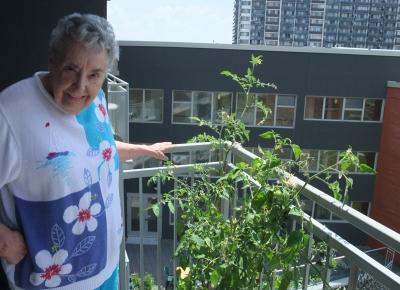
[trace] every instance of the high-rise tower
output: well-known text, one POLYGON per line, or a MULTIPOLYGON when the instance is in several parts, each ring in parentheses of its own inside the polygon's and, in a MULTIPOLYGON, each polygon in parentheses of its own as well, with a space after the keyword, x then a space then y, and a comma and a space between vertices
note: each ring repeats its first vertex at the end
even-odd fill
POLYGON ((346 47, 392 49, 400 49, 400 0, 395 0, 236 0, 234 12, 233 44, 251 44, 297 46, 332 47, 346 47))

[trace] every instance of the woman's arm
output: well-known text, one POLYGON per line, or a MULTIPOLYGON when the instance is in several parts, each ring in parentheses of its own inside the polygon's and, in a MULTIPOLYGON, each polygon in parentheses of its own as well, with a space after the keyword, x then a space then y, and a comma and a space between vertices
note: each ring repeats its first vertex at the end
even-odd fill
POLYGON ((165 154, 165 151, 172 148, 174 145, 170 142, 163 142, 157 143, 150 145, 144 145, 132 144, 116 141, 117 150, 119 155, 120 161, 125 161, 131 159, 133 159, 144 156, 147 156, 162 160, 168 160, 168 158, 165 154))

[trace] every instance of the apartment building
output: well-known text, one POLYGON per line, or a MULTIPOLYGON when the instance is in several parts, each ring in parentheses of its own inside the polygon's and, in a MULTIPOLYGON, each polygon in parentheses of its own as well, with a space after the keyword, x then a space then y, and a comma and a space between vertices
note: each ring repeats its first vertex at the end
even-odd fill
POLYGON ((233 43, 238 44, 278 45, 285 46, 340 47, 370 48, 383 49, 400 49, 400 1, 395 0, 272 0, 235 0, 234 8, 233 43))
MULTIPOLYGON (((389 50, 345 49, 274 47, 254 46, 135 42, 120 42, 121 54, 119 65, 120 78, 129 83, 130 91, 130 142, 149 143, 159 141, 186 142, 189 138, 204 131, 204 127, 198 127, 192 117, 216 120, 218 110, 222 109, 228 112, 242 111, 245 98, 237 85, 219 73, 226 68, 236 73, 244 73, 251 54, 263 56, 264 64, 255 71, 261 80, 273 82, 279 87, 276 91, 270 88, 255 91, 257 99, 272 109, 271 118, 263 125, 258 124, 262 114, 256 109, 247 112, 242 119, 251 132, 249 142, 242 145, 251 149, 260 146, 268 149, 270 145, 258 135, 272 129, 298 144, 315 159, 310 168, 315 171, 338 160, 338 153, 351 146, 363 162, 374 168, 378 167, 385 107, 389 91, 398 98, 399 90, 394 84, 400 80, 400 52, 389 50)), ((350 193, 350 204, 367 215, 371 214, 376 176, 355 171, 351 174, 355 184, 350 193)), ((306 205, 306 210, 348 239, 358 244, 365 244, 367 238, 351 225, 343 222, 323 208, 311 203, 306 205)), ((193 161, 212 160, 207 151, 196 154, 176 154, 171 157, 176 164, 183 164, 193 161)), ((128 224, 139 226, 133 215, 138 211, 134 195, 137 190, 137 185, 127 183, 125 188, 134 209, 127 209, 128 224)), ((166 207, 163 219, 163 236, 167 238, 171 235, 173 218, 166 207)), ((139 168, 158 164, 151 160, 135 163, 134 167, 139 168)), ((288 159, 292 158, 290 150, 282 153, 282 157, 288 159)), ((134 229, 127 228, 127 234, 133 233, 134 229)))

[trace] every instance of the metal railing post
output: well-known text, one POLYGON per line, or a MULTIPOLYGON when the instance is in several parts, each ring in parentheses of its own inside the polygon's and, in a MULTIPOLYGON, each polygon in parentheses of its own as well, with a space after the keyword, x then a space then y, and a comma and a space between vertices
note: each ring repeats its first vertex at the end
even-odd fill
MULTIPOLYGON (((158 289, 161 290, 162 279, 161 272, 161 245, 162 225, 162 215, 163 217, 162 210, 162 205, 160 205, 160 209, 159 214, 157 217, 157 263, 156 261, 157 269, 157 281, 158 289)), ((158 178, 157 181, 157 201, 160 202, 161 200, 161 185, 160 178, 158 178)))
POLYGON ((357 285, 359 270, 356 264, 352 263, 350 269, 350 271, 348 285, 347 289, 350 290, 356 290, 357 286, 357 285))
MULTIPOLYGON (((119 289, 122 290, 128 290, 129 288, 129 258, 128 261, 128 268, 127 270, 126 260, 127 262, 126 246, 125 241, 126 243, 125 230, 125 223, 124 219, 123 217, 122 223, 122 239, 120 247, 119 270, 119 289)), ((126 216, 125 215, 125 208, 124 185, 124 179, 120 177, 119 182, 119 191, 120 201, 121 213, 122 217, 126 216)), ((123 174, 123 170, 121 170, 119 174, 123 174)), ((123 168, 121 163, 119 168, 123 168)))
POLYGON ((327 290, 331 289, 330 284, 331 269, 332 261, 333 250, 332 249, 328 244, 327 246, 326 255, 326 259, 324 267, 323 275, 322 279, 324 279, 325 283, 323 283, 323 290, 327 290))
POLYGON ((306 290, 308 289, 310 270, 311 266, 310 264, 312 256, 312 250, 313 244, 314 242, 312 228, 311 230, 310 237, 308 242, 306 255, 307 257, 307 259, 304 271, 303 279, 303 283, 302 290, 306 290))
POLYGON ((139 253, 140 259, 139 258, 140 275, 140 290, 144 290, 144 211, 143 204, 144 206, 143 181, 143 177, 139 178, 139 204, 140 234, 140 242, 139 249, 140 255, 139 253))

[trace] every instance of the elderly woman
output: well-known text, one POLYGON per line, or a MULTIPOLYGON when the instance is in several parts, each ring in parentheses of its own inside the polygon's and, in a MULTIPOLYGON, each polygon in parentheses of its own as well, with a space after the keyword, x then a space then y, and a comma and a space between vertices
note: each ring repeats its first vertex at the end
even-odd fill
POLYGON ((48 72, 40 72, 5 89, 0 96, 0 206, 0 222, 0 255, 11 289, 42 289, 53 288, 65 290, 98 289, 117 289, 117 272, 120 244, 123 232, 118 187, 118 173, 119 161, 146 155, 165 160, 164 151, 172 146, 169 142, 146 146, 115 142, 107 113, 105 97, 101 87, 110 66, 118 56, 118 48, 112 28, 106 20, 94 15, 72 14, 61 19, 51 34, 48 72))

